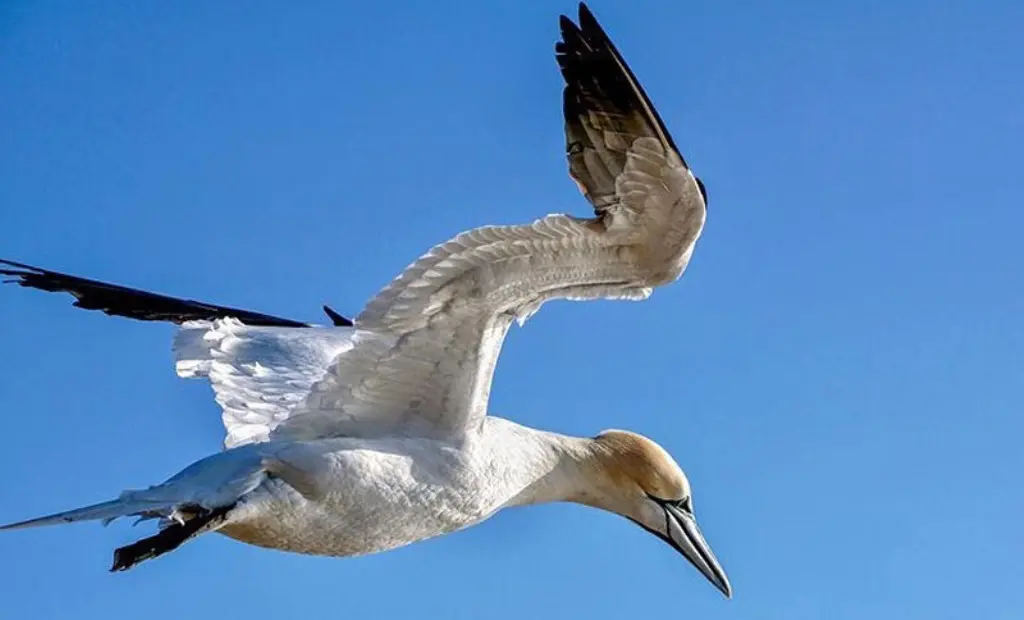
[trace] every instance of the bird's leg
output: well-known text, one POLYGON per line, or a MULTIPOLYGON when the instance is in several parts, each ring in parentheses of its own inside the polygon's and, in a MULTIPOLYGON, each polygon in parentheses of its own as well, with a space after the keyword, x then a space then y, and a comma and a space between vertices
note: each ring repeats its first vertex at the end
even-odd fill
POLYGON ((155 535, 115 550, 111 572, 125 571, 146 560, 157 557, 173 550, 192 538, 213 529, 223 522, 232 505, 211 510, 198 509, 195 515, 181 523, 173 522, 155 535))

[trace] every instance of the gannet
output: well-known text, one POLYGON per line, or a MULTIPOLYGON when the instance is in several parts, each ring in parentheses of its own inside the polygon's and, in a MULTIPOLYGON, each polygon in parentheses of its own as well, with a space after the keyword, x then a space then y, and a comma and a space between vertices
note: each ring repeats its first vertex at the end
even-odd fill
POLYGON ((697 525, 689 480, 671 456, 654 441, 632 432, 608 429, 592 437, 573 437, 526 427, 487 413, 491 379, 503 340, 513 321, 523 322, 549 299, 646 299, 654 288, 678 280, 688 264, 706 219, 706 195, 638 81, 587 6, 580 4, 578 24, 563 15, 555 54, 565 82, 563 102, 569 172, 595 210, 593 219, 553 214, 524 225, 481 227, 464 232, 426 252, 369 301, 353 322, 328 309, 334 326, 320 327, 258 313, 157 295, 6 261, 2 272, 26 287, 74 293, 80 306, 129 317, 181 323, 174 345, 177 374, 208 379, 223 410, 224 450, 193 463, 165 482, 98 504, 3 526, 7 529, 131 516, 159 520, 159 533, 116 550, 111 571, 120 571, 172 550, 200 534, 215 532, 252 545, 316 555, 351 556, 383 551, 478 524, 503 508, 558 501, 573 502, 623 515, 682 553, 723 595, 732 596, 729 581, 697 525))

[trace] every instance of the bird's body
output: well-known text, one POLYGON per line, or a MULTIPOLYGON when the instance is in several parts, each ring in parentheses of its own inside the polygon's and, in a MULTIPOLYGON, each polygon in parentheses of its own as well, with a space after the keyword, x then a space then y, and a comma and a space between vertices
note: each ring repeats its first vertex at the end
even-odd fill
POLYGON ((498 418, 489 418, 480 431, 457 442, 417 437, 390 437, 375 439, 342 438, 250 444, 215 455, 198 464, 197 475, 204 476, 214 467, 233 472, 263 471, 259 484, 241 496, 218 532, 241 541, 260 546, 316 555, 347 556, 378 552, 459 530, 482 521, 504 507, 532 503, 550 493, 566 492, 576 462, 572 456, 586 454, 582 440, 530 429, 498 418))
POLYGON ((158 295, 11 262, 0 271, 24 286, 74 293, 80 306, 145 320, 171 320, 182 324, 174 345, 178 375, 208 379, 223 410, 226 450, 194 463, 165 482, 103 503, 10 525, 0 529, 129 516, 160 519, 161 532, 115 552, 114 570, 124 570, 206 532, 217 532, 254 545, 318 555, 347 556, 381 551, 468 527, 509 506, 554 501, 576 502, 621 514, 672 545, 728 596, 729 583, 696 525, 688 480, 670 456, 654 442, 626 431, 606 431, 594 437, 577 438, 531 429, 487 414, 494 367, 507 331, 552 299, 646 299, 655 288, 677 280, 688 265, 706 218, 706 196, 632 72, 589 11, 581 4, 579 26, 563 16, 557 57, 566 85, 563 98, 570 172, 596 211, 592 219, 553 214, 521 226, 485 226, 464 232, 425 253, 375 296, 353 322, 328 309, 334 327, 315 327, 280 317, 158 295))

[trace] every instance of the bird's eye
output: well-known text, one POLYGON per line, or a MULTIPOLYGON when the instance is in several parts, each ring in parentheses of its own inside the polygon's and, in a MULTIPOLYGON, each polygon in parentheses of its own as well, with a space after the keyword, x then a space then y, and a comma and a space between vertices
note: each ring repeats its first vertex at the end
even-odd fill
POLYGON ((666 500, 650 494, 647 494, 648 498, 661 505, 672 505, 689 514, 693 515, 693 505, 691 496, 684 497, 683 499, 677 500, 666 500))

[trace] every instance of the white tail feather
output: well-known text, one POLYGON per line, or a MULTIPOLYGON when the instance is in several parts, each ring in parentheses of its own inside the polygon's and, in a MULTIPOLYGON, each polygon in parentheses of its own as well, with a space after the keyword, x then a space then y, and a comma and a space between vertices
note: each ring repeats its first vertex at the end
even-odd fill
POLYGON ((8 530, 92 520, 109 522, 121 517, 134 516, 146 518, 160 518, 165 522, 173 521, 182 523, 197 511, 209 511, 230 506, 257 487, 264 478, 263 459, 253 445, 234 450, 218 453, 194 463, 163 483, 146 489, 125 491, 117 499, 72 510, 0 526, 0 530, 8 530))
POLYGON ((175 508, 173 503, 158 503, 147 501, 126 501, 122 499, 117 499, 72 510, 0 526, 0 530, 9 530, 52 525, 83 521, 102 520, 105 524, 118 518, 128 516, 152 517, 157 516, 168 516, 174 512, 175 508))

